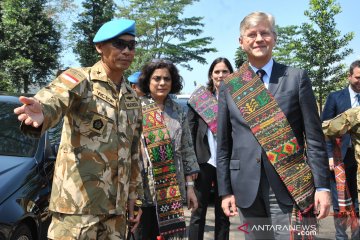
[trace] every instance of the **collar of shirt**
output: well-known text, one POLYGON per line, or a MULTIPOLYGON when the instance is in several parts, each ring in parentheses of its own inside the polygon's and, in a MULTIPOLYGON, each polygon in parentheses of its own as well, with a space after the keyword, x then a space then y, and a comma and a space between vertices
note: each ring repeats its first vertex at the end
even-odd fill
MULTIPOLYGON (((274 62, 272 58, 271 58, 268 63, 267 63, 260 69, 263 69, 266 73, 263 77, 263 81, 265 85, 266 88, 268 88, 269 83, 271 74, 272 72, 272 70, 274 62)), ((255 74, 259 69, 255 67, 250 64, 251 68, 254 70, 255 74)))
POLYGON ((357 93, 352 89, 350 85, 348 86, 350 97, 351 103, 351 107, 355 107, 359 106, 358 103, 356 96, 357 93))

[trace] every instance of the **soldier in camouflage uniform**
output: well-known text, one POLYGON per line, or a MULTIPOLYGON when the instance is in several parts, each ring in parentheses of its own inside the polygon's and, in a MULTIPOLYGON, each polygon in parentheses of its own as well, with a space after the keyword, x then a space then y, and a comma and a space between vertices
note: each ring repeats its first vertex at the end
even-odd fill
POLYGON ((23 131, 29 135, 39 136, 52 127, 64 116, 64 122, 61 141, 56 162, 49 209, 53 212, 53 218, 48 233, 49 239, 125 239, 126 231, 126 212, 128 207, 132 219, 133 206, 136 199, 143 194, 139 191, 142 180, 139 166, 139 138, 142 128, 142 114, 139 100, 129 85, 125 83, 123 76, 124 71, 128 68, 133 60, 135 52, 135 22, 131 20, 119 19, 105 23, 99 30, 93 40, 97 51, 101 56, 101 60, 92 67, 69 69, 65 71, 60 75, 48 86, 39 91, 33 98, 19 97, 24 105, 14 110, 22 124, 23 131))
POLYGON ((322 125, 324 133, 326 137, 338 137, 342 136, 347 133, 349 133, 351 137, 352 144, 354 145, 355 151, 355 158, 357 162, 357 187, 358 197, 360 197, 360 139, 360 107, 354 107, 356 108, 351 108, 343 113, 332 119, 327 121, 324 121, 322 125))

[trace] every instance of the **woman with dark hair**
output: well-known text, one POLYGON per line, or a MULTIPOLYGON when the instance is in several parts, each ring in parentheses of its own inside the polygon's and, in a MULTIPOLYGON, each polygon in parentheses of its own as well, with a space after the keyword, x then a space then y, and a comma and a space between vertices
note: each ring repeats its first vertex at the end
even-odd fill
POLYGON ((182 78, 174 64, 169 61, 160 59, 154 60, 143 67, 141 75, 139 79, 139 86, 145 96, 141 98, 143 117, 143 160, 144 170, 143 174, 144 192, 145 198, 142 203, 141 228, 142 239, 150 240, 161 239, 185 238, 186 228, 183 207, 183 203, 186 199, 188 206, 193 212, 197 207, 197 201, 193 186, 199 169, 190 135, 190 131, 186 117, 186 114, 181 106, 172 100, 169 95, 179 93, 183 87, 182 82, 182 78))
POLYGON ((212 62, 209 69, 207 87, 201 86, 194 91, 190 98, 188 103, 190 106, 188 113, 189 124, 196 155, 200 168, 200 172, 198 177, 195 182, 195 190, 198 201, 198 206, 197 210, 193 211, 191 216, 189 232, 189 240, 203 240, 207 208, 210 198, 210 193, 213 186, 215 191, 214 195, 215 215, 215 240, 225 240, 229 239, 229 228, 230 224, 229 219, 224 213, 221 207, 221 199, 218 195, 216 168, 216 146, 217 104, 218 91, 220 84, 229 74, 234 71, 228 59, 220 57, 212 62))

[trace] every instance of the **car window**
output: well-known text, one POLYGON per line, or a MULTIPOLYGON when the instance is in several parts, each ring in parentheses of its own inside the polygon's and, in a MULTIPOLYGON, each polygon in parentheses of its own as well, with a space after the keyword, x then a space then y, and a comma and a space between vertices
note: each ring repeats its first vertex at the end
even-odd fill
POLYGON ((13 103, 5 102, 1 102, 0 105, 0 140, 1 144, 0 145, 0 155, 15 156, 30 157, 35 155, 37 148, 38 143, 38 139, 31 138, 26 136, 21 132, 20 127, 20 123, 17 118, 17 115, 13 113, 13 109, 18 106, 13 103))

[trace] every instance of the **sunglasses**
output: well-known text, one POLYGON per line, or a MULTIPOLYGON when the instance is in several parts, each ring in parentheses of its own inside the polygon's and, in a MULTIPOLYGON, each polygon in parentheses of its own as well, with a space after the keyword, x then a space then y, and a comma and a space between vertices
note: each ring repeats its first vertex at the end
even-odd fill
POLYGON ((116 48, 122 51, 122 50, 126 50, 124 49, 128 48, 130 52, 131 51, 135 49, 137 42, 134 40, 127 41, 122 39, 115 39, 111 41, 112 45, 116 48))

